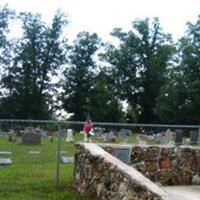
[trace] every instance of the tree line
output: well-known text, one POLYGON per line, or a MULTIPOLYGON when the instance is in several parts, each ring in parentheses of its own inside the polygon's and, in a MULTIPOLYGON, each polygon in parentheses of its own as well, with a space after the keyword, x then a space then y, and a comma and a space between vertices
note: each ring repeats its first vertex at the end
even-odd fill
POLYGON ((172 36, 163 31, 158 18, 151 19, 147 18, 132 22, 132 29, 126 32, 119 28, 113 28, 111 35, 118 40, 118 44, 105 43, 97 34, 84 31, 79 33, 70 45, 64 33, 68 26, 68 19, 60 10, 55 14, 50 25, 45 23, 39 14, 27 13, 21 13, 17 14, 4 5, 0 10, 0 83, 1 87, 0 94, 0 118, 23 119, 54 119, 58 110, 64 110, 68 113, 72 113, 71 120, 84 120, 89 114, 94 121, 128 122, 137 123, 199 124, 200 120, 200 15, 195 23, 187 23, 187 29, 185 33, 178 41, 174 42, 172 36), (15 38, 10 37, 10 27, 16 21, 20 22, 23 33, 21 37, 15 38))

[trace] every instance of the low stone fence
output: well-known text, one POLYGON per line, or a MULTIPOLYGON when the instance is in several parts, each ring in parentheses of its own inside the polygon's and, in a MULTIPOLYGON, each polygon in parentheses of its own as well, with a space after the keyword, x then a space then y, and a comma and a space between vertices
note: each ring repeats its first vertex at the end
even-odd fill
POLYGON ((164 192, 159 186, 155 184, 135 169, 133 167, 129 166, 105 151, 99 146, 95 144, 91 143, 82 143, 76 144, 75 159, 74 182, 75 189, 80 193, 86 195, 92 199, 109 200, 172 200, 174 199, 164 192))
POLYGON ((102 144, 103 148, 108 152, 118 157, 123 160, 128 164, 136 169, 140 172, 145 176, 154 182, 158 182, 164 185, 187 185, 200 184, 200 147, 196 146, 165 146, 161 145, 159 146, 137 145, 122 145, 102 144), (122 154, 116 154, 117 150, 122 154), (127 153, 124 151, 127 150, 127 153))

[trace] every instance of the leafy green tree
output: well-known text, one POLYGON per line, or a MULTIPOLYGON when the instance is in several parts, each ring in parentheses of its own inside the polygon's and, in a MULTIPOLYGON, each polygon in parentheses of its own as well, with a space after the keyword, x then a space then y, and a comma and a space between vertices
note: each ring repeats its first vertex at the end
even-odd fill
POLYGON ((186 103, 185 105, 185 100, 187 97, 187 88, 185 84, 184 83, 182 75, 181 75, 179 67, 175 67, 177 68, 173 68, 164 86, 162 87, 161 92, 158 98, 157 99, 157 103, 154 110, 155 114, 159 117, 159 122, 164 123, 174 124, 175 123, 185 123, 185 119, 187 116, 185 112, 187 105, 186 103))
POLYGON ((178 67, 174 68, 173 71, 174 76, 170 77, 169 81, 167 83, 163 88, 160 96, 157 101, 156 111, 162 120, 164 119, 166 122, 177 123, 195 124, 199 124, 200 112, 200 78, 200 16, 195 24, 188 23, 188 28, 185 36, 181 38, 178 45, 179 49, 179 58, 178 67), (167 98, 165 97, 167 93, 167 98))
POLYGON ((71 46, 69 56, 69 65, 66 69, 64 73, 63 90, 62 99, 63 107, 67 113, 74 113, 73 118, 75 120, 84 120, 89 112, 88 105, 89 107, 91 89, 94 83, 96 64, 94 60, 94 56, 98 49, 100 45, 100 40, 96 34, 91 34, 87 32, 82 32, 77 35, 76 41, 75 39, 73 46, 71 46))
POLYGON ((2 113, 3 117, 10 118, 28 118, 39 119, 50 118, 51 116, 53 106, 52 103, 52 94, 54 86, 51 82, 51 80, 57 73, 58 68, 65 62, 65 41, 61 40, 62 31, 67 22, 65 16, 59 11, 54 17, 51 27, 41 21, 41 16, 37 14, 35 15, 28 13, 22 13, 19 18, 22 20, 23 36, 19 41, 15 49, 15 55, 12 66, 9 70, 9 72, 5 74, 2 81, 6 92, 5 96, 2 100, 2 104, 6 107, 6 112, 2 113))
POLYGON ((7 34, 9 33, 9 22, 14 16, 14 12, 10 10, 7 6, 3 6, 2 8, 0 5, 0 59, 1 71, 5 66, 5 65, 9 64, 9 57, 10 57, 9 53, 11 49, 8 48, 11 48, 11 44, 7 38, 7 34))
POLYGON ((93 87, 92 86, 90 97, 89 112, 93 120, 98 121, 103 121, 110 122, 108 121, 115 122, 122 122, 125 120, 122 105, 114 94, 113 89, 111 84, 110 86, 110 79, 105 69, 102 69, 99 74, 95 77, 95 81, 93 87))
POLYGON ((11 41, 8 40, 9 27, 9 23, 11 19, 15 16, 14 12, 10 10, 7 6, 2 6, 4 7, 0 7, 0 84, 1 88, 0 93, 0 113, 2 113, 5 111, 5 107, 2 102, 3 102, 3 97, 2 99, 4 88, 3 89, 2 79, 3 73, 5 73, 7 69, 9 69, 12 56, 12 49, 13 45, 12 45, 11 41))
POLYGON ((173 50, 171 36, 163 33, 157 18, 155 18, 151 24, 148 19, 133 21, 133 30, 124 33, 121 29, 114 29, 112 35, 118 38, 120 42, 119 47, 108 46, 107 51, 104 57, 112 66, 113 78, 113 82, 116 86, 119 97, 123 100, 126 100, 131 106, 137 121, 147 123, 156 121, 156 117, 153 111, 156 101, 156 99, 160 92, 160 89, 163 85, 165 81, 166 69, 169 65, 173 50))

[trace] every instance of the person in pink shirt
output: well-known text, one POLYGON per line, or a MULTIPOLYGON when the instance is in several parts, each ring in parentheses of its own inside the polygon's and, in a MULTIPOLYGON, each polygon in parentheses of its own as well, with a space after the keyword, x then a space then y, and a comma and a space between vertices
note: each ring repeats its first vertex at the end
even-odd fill
POLYGON ((93 123, 92 123, 91 119, 88 118, 85 122, 84 124, 83 131, 85 133, 86 137, 85 136, 85 141, 91 141, 91 136, 90 132, 91 132, 93 127, 93 123))

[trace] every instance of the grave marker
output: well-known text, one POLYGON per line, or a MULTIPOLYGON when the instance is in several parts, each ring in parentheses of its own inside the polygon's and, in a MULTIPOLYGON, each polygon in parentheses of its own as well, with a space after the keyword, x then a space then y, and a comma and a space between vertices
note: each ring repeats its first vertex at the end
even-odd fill
POLYGON ((0 160, 0 165, 8 165, 12 164, 12 160, 8 158, 3 158, 1 159, 0 160))
POLYGON ((175 132, 175 143, 177 146, 182 144, 183 136, 183 130, 177 129, 175 132))
POLYGON ((190 131, 190 143, 191 145, 195 145, 198 144, 198 132, 193 130, 194 131, 190 131))
POLYGON ((117 148, 113 149, 113 156, 114 156, 123 162, 127 164, 130 164, 131 158, 131 149, 129 148, 117 148))
POLYGON ((32 154, 40 154, 40 151, 30 151, 27 153, 32 154))
POLYGON ((74 141, 73 134, 73 130, 71 129, 67 129, 67 135, 66 142, 73 142, 74 141))
POLYGON ((41 144, 41 135, 35 133, 29 132, 28 133, 24 133, 22 136, 22 142, 23 144, 32 145, 37 145, 41 144))
POLYGON ((13 152, 5 151, 0 151, 0 155, 11 155, 12 153, 13 152))
POLYGON ((63 164, 74 163, 74 157, 71 157, 63 156, 62 155, 61 160, 63 164))
POLYGON ((167 129, 166 133, 165 131, 166 143, 167 144, 169 144, 173 142, 173 133, 170 129, 167 129))

